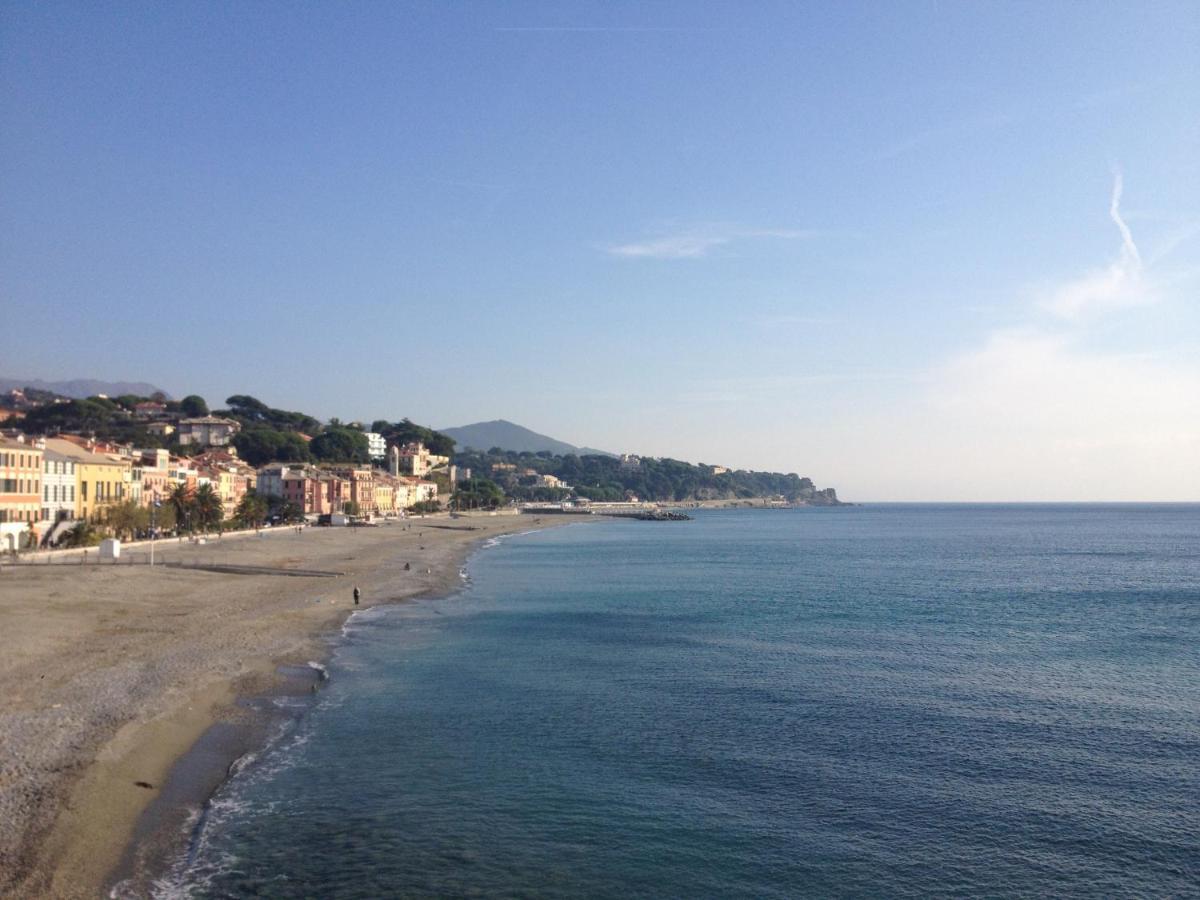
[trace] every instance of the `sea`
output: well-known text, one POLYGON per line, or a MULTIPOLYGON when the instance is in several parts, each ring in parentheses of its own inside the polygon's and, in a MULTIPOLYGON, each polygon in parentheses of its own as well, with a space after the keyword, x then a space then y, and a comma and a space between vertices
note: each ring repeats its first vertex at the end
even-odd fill
POLYGON ((491 540, 470 558, 458 593, 360 612, 350 619, 328 665, 329 678, 268 747, 245 761, 189 824, 188 848, 155 886, 159 897, 597 897, 1200 897, 1200 505, 876 505, 778 510, 698 510, 689 522, 594 521, 491 540))

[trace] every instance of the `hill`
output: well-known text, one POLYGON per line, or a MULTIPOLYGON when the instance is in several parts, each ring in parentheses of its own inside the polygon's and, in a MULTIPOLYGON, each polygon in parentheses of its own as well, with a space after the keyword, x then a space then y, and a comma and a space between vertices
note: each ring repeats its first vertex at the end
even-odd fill
POLYGON ((672 502, 723 500, 776 499, 813 506, 842 506, 833 488, 818 489, 809 478, 790 473, 730 470, 665 458, 647 458, 625 461, 609 456, 573 455, 540 456, 531 451, 457 451, 456 462, 476 473, 470 489, 483 506, 490 500, 484 493, 491 488, 518 500, 558 502, 574 494, 595 501, 621 501, 631 499, 672 502))
POLYGON ((47 381, 39 379, 0 377, 0 392, 7 392, 14 389, 32 388, 49 392, 73 399, 83 399, 101 394, 113 397, 124 395, 132 395, 148 397, 160 392, 170 399, 169 394, 154 385, 143 382, 111 382, 94 379, 75 379, 63 381, 47 381))
POLYGON ((454 439, 461 451, 470 448, 481 451, 487 451, 494 447, 514 452, 549 452, 557 456, 572 454, 579 456, 585 455, 616 456, 612 453, 592 448, 580 447, 552 438, 503 419, 450 428, 441 428, 440 432, 454 439))

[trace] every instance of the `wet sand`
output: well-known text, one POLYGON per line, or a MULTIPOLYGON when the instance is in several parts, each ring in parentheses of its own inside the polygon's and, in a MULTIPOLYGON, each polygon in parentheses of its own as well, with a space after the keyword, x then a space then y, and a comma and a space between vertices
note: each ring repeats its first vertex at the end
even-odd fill
POLYGON ((570 522, 550 516, 537 525, 530 516, 482 516, 454 519, 442 516, 361 529, 329 528, 214 540, 205 545, 159 541, 157 555, 164 562, 322 570, 344 573, 334 577, 241 574, 165 566, 62 565, 4 566, 0 573, 0 677, 5 688, 0 696, 0 896, 96 897, 105 894, 112 879, 137 863, 137 851, 125 852, 138 828, 138 842, 153 846, 158 825, 179 831, 182 799, 221 775, 218 765, 261 737, 240 698, 280 689, 279 667, 325 659, 329 638, 353 609, 352 588, 359 585, 364 606, 453 591, 460 583, 459 571, 472 546, 489 536, 570 522), (194 774, 167 777, 193 746, 194 774), (181 792, 176 799, 161 796, 165 785, 181 792))

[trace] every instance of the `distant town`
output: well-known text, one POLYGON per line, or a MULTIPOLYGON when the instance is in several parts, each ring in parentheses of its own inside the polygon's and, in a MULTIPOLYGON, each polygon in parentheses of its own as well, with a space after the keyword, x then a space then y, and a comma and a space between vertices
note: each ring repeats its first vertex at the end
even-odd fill
POLYGON ((68 398, 43 389, 14 388, 0 396, 0 551, 92 546, 107 537, 130 539, 261 527, 268 524, 363 524, 378 519, 450 509, 494 509, 504 506, 584 508, 593 503, 690 502, 760 498, 779 504, 838 505, 833 489, 817 490, 809 479, 793 475, 735 471, 719 465, 694 465, 674 460, 607 455, 457 448, 452 437, 410 422, 321 422, 307 414, 275 409, 246 394, 227 398, 225 409, 210 411, 204 399, 194 394, 176 402, 163 394, 68 398))

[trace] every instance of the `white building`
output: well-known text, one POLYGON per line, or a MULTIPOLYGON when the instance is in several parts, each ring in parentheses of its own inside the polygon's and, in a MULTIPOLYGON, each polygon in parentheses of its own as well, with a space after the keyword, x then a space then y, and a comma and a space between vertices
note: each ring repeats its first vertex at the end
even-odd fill
POLYGON ((262 497, 284 497, 283 483, 285 479, 299 477, 304 467, 275 464, 258 469, 256 477, 256 493, 262 497))
POLYGON ((42 499, 41 520, 50 524, 63 519, 74 519, 76 497, 76 463, 74 459, 55 450, 45 449, 43 456, 42 499))
POLYGON ((364 432, 368 442, 369 454, 372 459, 382 459, 386 456, 387 450, 385 438, 381 434, 372 432, 364 432))
POLYGON ((182 445, 225 446, 240 429, 240 423, 234 420, 215 416, 204 416, 194 418, 182 419, 178 424, 178 442, 182 445))
POLYGON ((407 501, 406 506, 411 506, 418 503, 437 499, 438 488, 436 483, 414 478, 401 477, 400 480, 407 492, 407 501))

